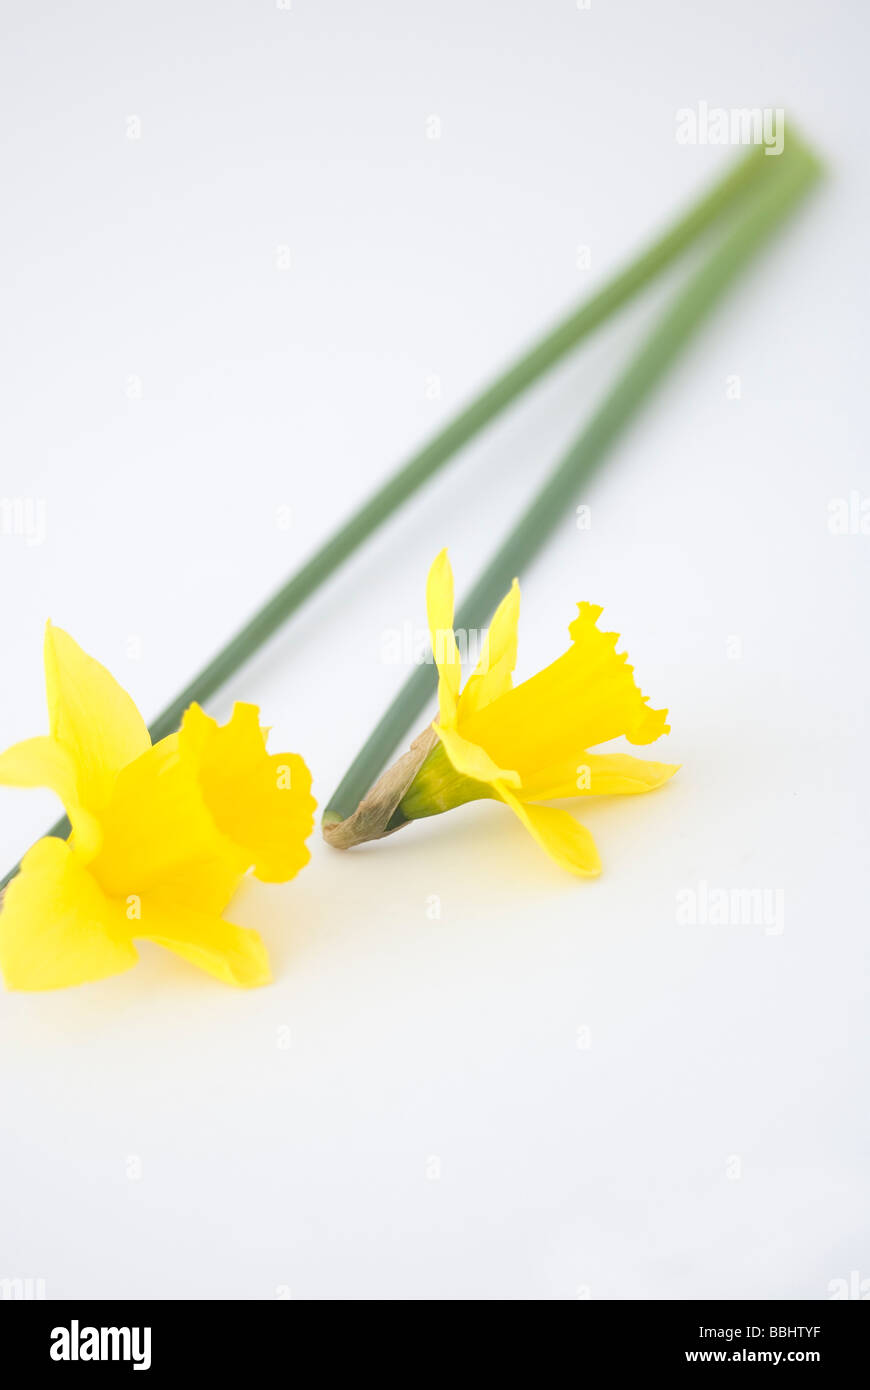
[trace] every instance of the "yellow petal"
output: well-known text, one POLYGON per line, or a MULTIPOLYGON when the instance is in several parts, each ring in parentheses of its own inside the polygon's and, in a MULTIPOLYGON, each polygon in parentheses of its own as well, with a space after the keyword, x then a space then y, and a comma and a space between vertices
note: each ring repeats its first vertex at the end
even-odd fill
POLYGON ((75 766, 67 749, 50 737, 37 737, 14 744, 0 755, 0 784, 19 787, 44 787, 55 791, 65 805, 76 802, 76 773, 75 766))
POLYGON ((632 667, 627 664, 627 654, 614 651, 620 634, 600 632, 596 624, 602 612, 602 607, 583 602, 578 605, 578 617, 568 626, 573 645, 568 654, 581 665, 591 690, 596 690, 596 704, 590 703, 589 723, 598 725, 598 737, 589 736, 586 747, 590 747, 623 734, 633 744, 648 744, 668 732, 667 710, 653 710, 635 682, 632 667))
POLYGON ((48 623, 46 627, 44 653, 50 731, 53 738, 67 749, 76 768, 78 795, 81 804, 92 812, 101 810, 109 800, 115 779, 122 768, 151 746, 147 729, 133 701, 103 666, 86 654, 66 632, 48 623))
POLYGON ((132 895, 140 898, 158 887, 175 887, 177 900, 205 912, 221 913, 251 862, 220 833, 203 798, 196 767, 182 760, 177 733, 162 740, 124 768, 117 778, 110 802, 103 815, 102 848, 90 867, 106 893, 125 900, 132 895))
POLYGON ((550 857, 561 867, 579 876, 594 877, 601 872, 601 863, 593 837, 587 828, 577 822, 567 811, 552 807, 524 804, 506 787, 500 785, 498 789, 503 799, 550 857))
POLYGON ((127 970, 138 960, 122 910, 108 899, 65 841, 44 837, 25 855, 20 872, 7 888, 0 917, 0 966, 9 989, 48 990, 94 981, 127 970))
POLYGON ((255 987, 269 983, 272 977, 265 945, 257 932, 237 926, 218 917, 165 901, 160 896, 142 899, 141 920, 135 924, 137 938, 148 939, 166 948, 225 983, 242 987, 255 987))
POLYGON ((221 727, 195 704, 185 714, 178 744, 183 761, 194 770, 206 806, 220 832, 233 844, 262 881, 277 882, 289 881, 308 861, 311 856, 304 843, 312 830, 316 803, 310 793, 311 776, 301 756, 287 753, 267 754, 265 731, 260 727, 257 706, 237 702, 230 721, 221 727))
POLYGON ((498 782, 508 786, 520 787, 520 778, 517 772, 501 768, 492 760, 484 749, 466 739, 455 730, 435 724, 433 727, 440 738, 451 764, 460 774, 475 781, 493 784, 498 782))
POLYGON ((652 790, 664 784, 675 774, 679 766, 635 758, 628 755, 597 755, 583 752, 578 761, 572 758, 556 766, 536 770, 523 779, 521 796, 535 800, 548 800, 568 797, 637 794, 652 790))
POLYGON ((578 764, 586 750, 623 735, 634 743, 647 743, 667 732, 666 711, 651 710, 635 681, 625 654, 616 654, 617 634, 600 632, 596 625, 601 609, 585 603, 579 605, 579 616, 571 626, 572 646, 551 665, 463 721, 462 731, 467 738, 482 745, 496 762, 516 767, 524 781, 542 768, 556 766, 573 759, 578 764))
POLYGON ((501 602, 493 617, 478 665, 463 690, 459 700, 459 721, 483 708, 511 688, 513 671, 517 661, 518 624, 520 605, 519 582, 515 579, 509 592, 501 602))
POLYGON ((38 737, 15 744, 0 755, 0 785, 34 788, 43 786, 55 792, 65 807, 72 825, 77 850, 85 860, 94 856, 100 845, 101 834, 99 822, 79 804, 76 768, 71 755, 65 747, 50 737, 38 737))
POLYGON ((454 595, 453 576, 447 550, 443 549, 436 558, 429 571, 426 593, 427 613, 433 652, 439 676, 438 696, 439 700, 439 717, 442 724, 453 725, 456 720, 461 677, 461 663, 453 629, 454 607, 454 595))

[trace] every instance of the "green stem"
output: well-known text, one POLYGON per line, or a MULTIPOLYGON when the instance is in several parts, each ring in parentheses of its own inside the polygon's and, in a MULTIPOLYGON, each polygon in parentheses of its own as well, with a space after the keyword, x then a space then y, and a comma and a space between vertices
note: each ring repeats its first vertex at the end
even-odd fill
MULTIPOLYGON (((185 709, 193 702, 205 703, 289 618, 371 534, 476 435, 586 337, 651 282, 711 226, 743 201, 763 177, 766 163, 763 146, 753 146, 734 168, 628 267, 622 270, 518 359, 382 485, 261 608, 193 678, 152 723, 149 731, 154 742, 177 730, 185 709)), ((46 834, 65 838, 70 832, 69 820, 63 817, 46 834)), ((18 870, 17 864, 0 883, 0 893, 18 870)))
MULTIPOLYGON (((485 626, 513 579, 530 562, 569 507, 580 483, 587 479, 737 275, 784 220, 817 179, 821 168, 813 155, 792 137, 785 153, 778 158, 763 180, 763 187, 716 250, 677 295, 520 520, 488 564, 456 614, 455 627, 467 631, 485 626)), ((350 767, 323 814, 325 826, 350 817, 434 693, 437 675, 427 664, 414 670, 350 767)))

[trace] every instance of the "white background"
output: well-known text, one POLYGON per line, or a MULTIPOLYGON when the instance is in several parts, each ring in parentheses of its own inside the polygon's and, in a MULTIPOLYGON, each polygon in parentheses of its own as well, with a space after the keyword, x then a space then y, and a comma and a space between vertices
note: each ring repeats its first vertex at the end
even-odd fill
MULTIPOLYGON (((561 652, 577 599, 602 602, 654 704, 670 706, 673 734, 648 752, 684 766, 659 794, 583 805, 606 867, 595 883, 563 877, 502 807, 478 804, 343 857, 312 838, 312 864, 289 886, 246 885, 231 916, 264 932, 278 978, 266 991, 233 992, 147 944, 130 974, 69 993, 0 996, 0 1277, 44 1279, 47 1296, 523 1299, 828 1296, 831 1280, 868 1276, 866 587, 868 536, 830 534, 829 502, 866 492, 866 10, 862 3, 591 0, 336 2, 3 3, 2 496, 46 501, 45 543, 2 535, 2 744, 45 731, 40 642, 48 615, 110 667, 150 717, 392 468, 516 352, 633 253, 738 153, 675 142, 675 111, 695 104, 784 106, 828 158, 827 185, 733 294, 585 493, 593 529, 578 532, 572 512, 523 582, 520 677, 561 652), (699 883, 785 892, 784 929, 677 925, 676 894, 699 883)), ((367 547, 211 707, 224 716, 235 697, 257 700, 277 748, 304 752, 322 805, 407 670, 384 659, 391 630, 422 625, 425 569, 447 543, 463 591, 617 369, 663 286, 479 442, 367 547)), ((49 794, 3 790, 0 805, 4 869, 56 816, 49 794)))

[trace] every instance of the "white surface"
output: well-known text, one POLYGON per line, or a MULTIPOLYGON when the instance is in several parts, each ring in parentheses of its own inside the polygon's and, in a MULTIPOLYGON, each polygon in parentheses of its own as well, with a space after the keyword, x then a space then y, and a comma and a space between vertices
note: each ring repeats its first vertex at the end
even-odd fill
MULTIPOLYGON (((632 252, 736 153, 675 143, 675 110, 696 104, 782 104, 828 155, 834 177, 733 296, 589 490, 593 530, 577 532, 572 514, 523 583, 520 676, 559 653, 576 599, 602 602, 654 703, 670 706, 674 733, 649 753, 685 764, 663 792, 584 806, 606 866, 594 884, 563 878, 501 807, 475 806, 345 857, 312 840, 312 865, 285 888, 245 887, 232 915, 267 936, 278 979, 250 994, 225 989, 154 947, 128 976, 74 992, 0 996, 0 1277, 44 1278, 48 1296, 319 1298, 827 1297, 831 1280, 869 1274, 866 1103, 866 536, 829 533, 829 499, 866 492, 866 9, 862 4, 712 3, 438 3, 126 3, 3 7, 3 226, 2 495, 46 500, 45 544, 0 536, 4 623, 1 743, 44 730, 40 641, 47 614, 112 668, 149 717, 405 453, 511 355, 632 252), (703 880, 713 887, 783 889, 785 928, 677 926, 676 893, 703 880), (576 269, 579 244, 591 247, 592 270, 576 269)), ((383 661, 385 632, 422 621, 427 562, 447 542, 462 590, 571 434, 650 313, 647 303, 606 334, 413 504, 225 693, 259 701, 276 747, 304 752, 322 804, 406 671, 383 661)), ((2 791, 0 813, 4 865, 55 817, 50 795, 2 791)))

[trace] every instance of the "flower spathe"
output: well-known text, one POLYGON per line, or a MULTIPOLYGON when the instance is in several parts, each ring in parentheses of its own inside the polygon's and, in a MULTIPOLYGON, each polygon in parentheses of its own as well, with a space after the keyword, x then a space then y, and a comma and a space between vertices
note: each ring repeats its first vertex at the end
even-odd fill
POLYGON ((431 726, 438 740, 417 771, 398 806, 397 820, 434 814, 473 799, 490 798, 504 801, 554 861, 575 874, 594 877, 602 867, 592 834, 566 810, 538 803, 570 797, 641 793, 659 787, 677 771, 677 765, 649 761, 622 754, 593 753, 588 751, 621 736, 636 745, 649 744, 669 731, 666 710, 652 710, 636 684, 626 654, 615 651, 619 635, 597 629, 601 608, 582 602, 569 629, 572 645, 548 667, 516 687, 511 679, 516 661, 520 593, 516 581, 495 612, 481 659, 465 686, 461 689, 461 663, 453 629, 453 575, 446 550, 442 550, 430 569, 427 585, 427 613, 438 674, 439 715, 431 726))
POLYGON ((0 755, 0 785, 52 788, 63 802, 72 827, 69 839, 43 838, 24 856, 20 872, 7 887, 0 914, 0 968, 9 988, 42 990, 94 981, 126 970, 138 960, 134 939, 152 940, 226 983, 247 987, 267 983, 271 977, 266 949, 258 933, 228 922, 221 916, 245 872, 272 883, 291 879, 309 860, 305 841, 312 829, 315 806, 308 769, 298 754, 268 754, 256 706, 237 703, 227 724, 220 726, 195 703, 186 711, 180 731, 153 745, 135 703, 103 666, 86 654, 66 632, 48 623, 44 651, 50 734, 19 743, 0 755))

